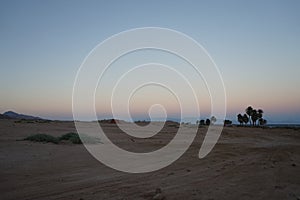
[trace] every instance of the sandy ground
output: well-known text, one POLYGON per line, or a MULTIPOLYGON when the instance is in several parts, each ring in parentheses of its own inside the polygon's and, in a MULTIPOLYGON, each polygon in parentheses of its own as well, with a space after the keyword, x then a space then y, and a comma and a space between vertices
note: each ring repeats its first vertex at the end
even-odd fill
MULTIPOLYGON (((2 200, 11 199, 116 199, 153 199, 156 189, 161 188, 164 199, 208 199, 300 199, 300 130, 288 129, 272 129, 229 127, 224 128, 220 139, 211 153, 203 159, 198 159, 198 154, 206 128, 200 128, 194 142, 187 152, 178 160, 169 166, 158 171, 141 174, 130 174, 114 170, 102 164, 91 156, 83 145, 39 143, 18 140, 30 135, 38 133, 44 133, 56 136, 75 131, 74 123, 70 122, 28 123, 14 123, 14 120, 0 120, 0 195, 2 200)), ((109 134, 111 139, 121 147, 129 150, 146 151, 159 148, 171 140, 176 131, 176 127, 167 127, 159 134, 153 138, 145 140, 139 139, 133 139, 121 133, 115 125, 107 124, 103 127, 109 134)))

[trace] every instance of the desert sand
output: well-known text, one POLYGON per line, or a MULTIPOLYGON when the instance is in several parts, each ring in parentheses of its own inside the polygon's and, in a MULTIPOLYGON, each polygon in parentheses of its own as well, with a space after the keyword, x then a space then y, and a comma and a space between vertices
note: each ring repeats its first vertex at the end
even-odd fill
MULTIPOLYGON (((15 120, 2 119, 0 123, 0 191, 2 200, 17 199, 112 199, 176 199, 180 200, 197 199, 211 200, 216 199, 300 199, 300 129, 275 128, 225 127, 217 144, 207 157, 199 160, 198 153, 206 130, 205 126, 199 129, 193 144, 185 154, 170 166, 154 172, 139 174, 130 174, 114 170, 102 164, 91 156, 83 145, 67 143, 58 144, 21 141, 27 136, 38 133, 43 133, 58 136, 76 130, 73 122, 25 123, 15 123, 15 120), (156 191, 161 191, 161 195, 156 195, 156 191)), ((177 129, 173 126, 167 126, 155 137, 148 139, 135 139, 125 135, 113 124, 103 124, 104 128, 113 142, 125 149, 145 152, 160 148, 171 140, 177 129)))

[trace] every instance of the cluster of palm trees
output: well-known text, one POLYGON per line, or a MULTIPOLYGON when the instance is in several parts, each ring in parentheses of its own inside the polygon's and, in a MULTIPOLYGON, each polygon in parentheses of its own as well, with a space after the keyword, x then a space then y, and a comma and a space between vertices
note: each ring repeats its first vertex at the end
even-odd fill
POLYGON ((264 113, 262 109, 257 109, 259 110, 254 109, 250 106, 248 106, 245 110, 246 113, 244 115, 240 114, 237 115, 238 123, 239 121, 240 125, 247 125, 249 121, 250 123, 250 125, 255 126, 259 125, 262 126, 267 124, 267 120, 263 119, 263 113, 264 113), (258 120, 258 124, 257 122, 258 120))

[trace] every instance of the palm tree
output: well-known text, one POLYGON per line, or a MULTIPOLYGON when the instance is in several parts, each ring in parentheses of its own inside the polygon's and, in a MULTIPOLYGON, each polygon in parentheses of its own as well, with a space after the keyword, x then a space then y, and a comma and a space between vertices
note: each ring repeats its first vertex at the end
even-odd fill
POLYGON ((257 122, 259 122, 258 125, 261 125, 261 121, 263 125, 263 110, 262 109, 258 109, 257 113, 258 112, 257 114, 258 118, 259 121, 257 122))
POLYGON ((216 117, 214 116, 212 116, 210 120, 212 125, 217 121, 216 117))
POLYGON ((201 119, 203 120, 200 120, 199 124, 201 125, 205 125, 205 120, 201 119))
POLYGON ((206 119, 205 124, 209 126, 211 123, 210 119, 206 119))
POLYGON ((256 122, 259 118, 259 112, 258 114, 257 110, 253 109, 255 110, 252 110, 251 121, 252 119, 253 126, 257 125, 256 124, 256 122))
POLYGON ((260 118, 259 121, 259 125, 262 126, 266 125, 267 124, 267 120, 266 120, 262 118, 260 118))
POLYGON ((243 122, 243 116, 240 114, 238 114, 237 116, 238 122, 241 124, 239 125, 243 125, 244 120, 243 122))
POLYGON ((263 110, 262 109, 258 109, 258 117, 260 120, 263 116, 263 110))
POLYGON ((245 111, 246 113, 249 117, 248 117, 250 120, 250 125, 251 123, 251 118, 253 110, 254 109, 250 106, 248 106, 245 111))
POLYGON ((242 117, 244 124, 245 122, 246 126, 249 121, 249 119, 247 115, 247 114, 244 114, 242 117))

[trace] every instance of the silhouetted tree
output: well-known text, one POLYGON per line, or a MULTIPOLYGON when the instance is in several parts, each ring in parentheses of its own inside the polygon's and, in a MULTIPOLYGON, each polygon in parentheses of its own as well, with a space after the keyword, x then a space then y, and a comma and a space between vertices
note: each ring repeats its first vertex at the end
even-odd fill
POLYGON ((237 119, 241 126, 242 124, 243 126, 243 116, 240 114, 238 114, 237 117, 237 119))
POLYGON ((253 110, 254 109, 250 106, 248 106, 245 111, 248 116, 248 117, 250 120, 250 125, 251 123, 251 118, 253 110))
POLYGON ((252 110, 251 121, 252 119, 253 126, 257 125, 256 124, 256 122, 259 118, 259 115, 257 111, 258 110, 253 109, 255 110, 252 110))
POLYGON ((205 120, 201 119, 203 120, 200 120, 200 123, 199 121, 200 125, 205 125, 205 120))
POLYGON ((232 123, 232 121, 230 120, 226 120, 228 119, 224 120, 224 126, 229 125, 233 124, 232 123))
POLYGON ((215 116, 212 116, 210 120, 212 125, 213 124, 217 121, 217 120, 215 116))
POLYGON ((258 109, 257 113, 259 125, 262 126, 264 125, 263 112, 263 110, 262 109, 258 109))
POLYGON ((243 123, 247 124, 250 120, 250 126, 252 123, 252 126, 260 125, 264 125, 268 122, 264 119, 263 118, 263 113, 264 113, 262 109, 257 109, 259 110, 254 109, 250 106, 248 106, 245 110, 246 114, 242 115, 241 114, 237 115, 239 123, 242 125, 243 123), (258 119, 258 123, 257 125, 257 121, 258 119))
POLYGON ((259 125, 262 126, 266 125, 267 124, 267 120, 266 120, 262 118, 260 118, 259 121, 259 125))
POLYGON ((210 119, 206 119, 206 120, 205 124, 209 126, 211 122, 210 119))
POLYGON ((258 112, 258 114, 257 114, 259 119, 263 118, 263 110, 262 109, 258 109, 257 113, 258 112))
POLYGON ((243 122, 246 124, 248 124, 249 120, 248 116, 246 115, 248 114, 244 114, 242 117, 243 122))

